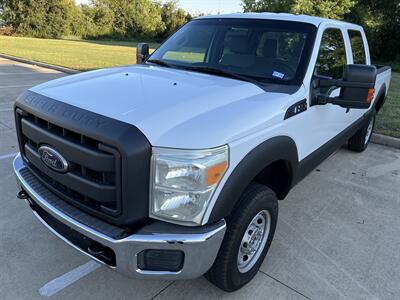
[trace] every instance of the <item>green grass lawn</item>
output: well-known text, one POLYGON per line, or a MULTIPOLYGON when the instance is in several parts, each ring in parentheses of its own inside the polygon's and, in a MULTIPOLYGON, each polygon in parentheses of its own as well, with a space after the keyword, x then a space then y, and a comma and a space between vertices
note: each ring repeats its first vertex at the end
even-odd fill
MULTIPOLYGON (((31 60, 53 64, 83 71, 101 68, 121 65, 134 64, 136 59, 136 42, 112 41, 71 40, 35 39, 37 38, 14 37, 0 36, 0 53, 7 54, 31 60)), ((388 97, 384 106, 377 118, 375 132, 383 134, 398 137, 400 138, 400 72, 393 72, 391 85, 388 97)), ((198 55, 188 53, 188 60, 196 60, 198 55)), ((153 49, 159 46, 153 42, 150 46, 153 49)), ((398 66, 394 65, 396 71, 398 66)), ((176 55, 171 52, 171 56, 176 55)))
MULTIPOLYGON (((11 55, 35 61, 48 63, 83 71, 101 68, 121 65, 134 64, 136 59, 136 42, 110 41, 72 40, 64 40, 42 39, 19 37, 0 36, 0 53, 11 55)), ((149 46, 154 49, 159 45, 154 43, 149 46)))
POLYGON ((375 132, 382 134, 396 137, 400 138, 400 72, 392 72, 392 79, 390 87, 388 96, 384 105, 377 117, 376 123, 375 132))

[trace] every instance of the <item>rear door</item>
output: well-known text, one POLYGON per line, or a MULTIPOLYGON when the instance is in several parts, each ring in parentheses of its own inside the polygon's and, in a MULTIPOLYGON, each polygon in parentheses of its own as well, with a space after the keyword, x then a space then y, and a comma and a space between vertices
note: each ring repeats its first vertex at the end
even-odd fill
MULTIPOLYGON (((370 65, 370 58, 367 41, 364 33, 362 29, 355 26, 356 27, 351 27, 346 30, 350 45, 351 49, 350 48, 351 54, 351 63, 355 64, 359 64, 370 65)), ((350 120, 356 120, 361 117, 366 111, 366 109, 351 109, 349 113, 350 115, 350 120)), ((377 87, 375 84, 375 90, 377 87)), ((376 93, 379 91, 375 91, 376 93)))

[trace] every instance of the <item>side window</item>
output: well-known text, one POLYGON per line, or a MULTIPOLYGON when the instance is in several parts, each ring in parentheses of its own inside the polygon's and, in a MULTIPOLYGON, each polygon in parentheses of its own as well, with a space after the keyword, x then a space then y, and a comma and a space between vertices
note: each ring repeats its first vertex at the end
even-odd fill
POLYGON ((342 78, 344 66, 347 64, 346 55, 346 51, 343 36, 340 29, 327 29, 323 34, 319 51, 316 67, 316 73, 319 75, 328 76, 333 78, 338 79, 342 78))
POLYGON ((352 51, 353 57, 353 63, 356 64, 366 64, 366 55, 362 36, 360 31, 354 30, 350 30, 348 31, 351 44, 352 51))

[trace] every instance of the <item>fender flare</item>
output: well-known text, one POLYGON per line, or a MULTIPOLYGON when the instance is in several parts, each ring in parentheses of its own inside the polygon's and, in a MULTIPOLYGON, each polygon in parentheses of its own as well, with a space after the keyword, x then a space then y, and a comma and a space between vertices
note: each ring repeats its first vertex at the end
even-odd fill
POLYGON ((377 111, 378 112, 380 110, 384 103, 386 99, 386 85, 384 82, 381 87, 376 95, 378 95, 374 98, 376 99, 374 103, 374 107, 377 111), (383 95, 383 101, 379 101, 383 95))
POLYGON ((229 176, 214 205, 211 214, 207 223, 213 223, 230 215, 245 189, 250 183, 264 168, 277 161, 282 160, 288 163, 289 169, 289 182, 286 193, 290 190, 297 172, 298 164, 299 164, 297 147, 293 139, 287 136, 277 136, 265 141, 249 152, 240 162, 229 176))

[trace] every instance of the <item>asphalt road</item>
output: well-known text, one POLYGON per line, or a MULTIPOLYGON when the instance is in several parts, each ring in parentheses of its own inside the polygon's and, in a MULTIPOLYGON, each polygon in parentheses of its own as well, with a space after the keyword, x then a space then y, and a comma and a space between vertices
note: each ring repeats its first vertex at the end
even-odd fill
POLYGON ((243 299, 339 299, 343 298, 360 299, 400 299, 400 150, 372 144, 363 154, 355 154, 343 148, 328 159, 293 189, 287 199, 280 203, 280 213, 276 235, 269 253, 255 279, 247 286, 232 294, 222 292, 202 278, 196 280, 171 282, 134 280, 126 278, 103 266, 98 265, 74 250, 54 236, 36 220, 25 203, 15 197, 17 191, 11 165, 13 156, 18 152, 12 110, 14 99, 25 90, 32 86, 65 75, 58 72, 17 63, 0 58, 0 282, 0 299, 39 299, 49 297, 59 299, 204 299, 224 298, 243 299))

